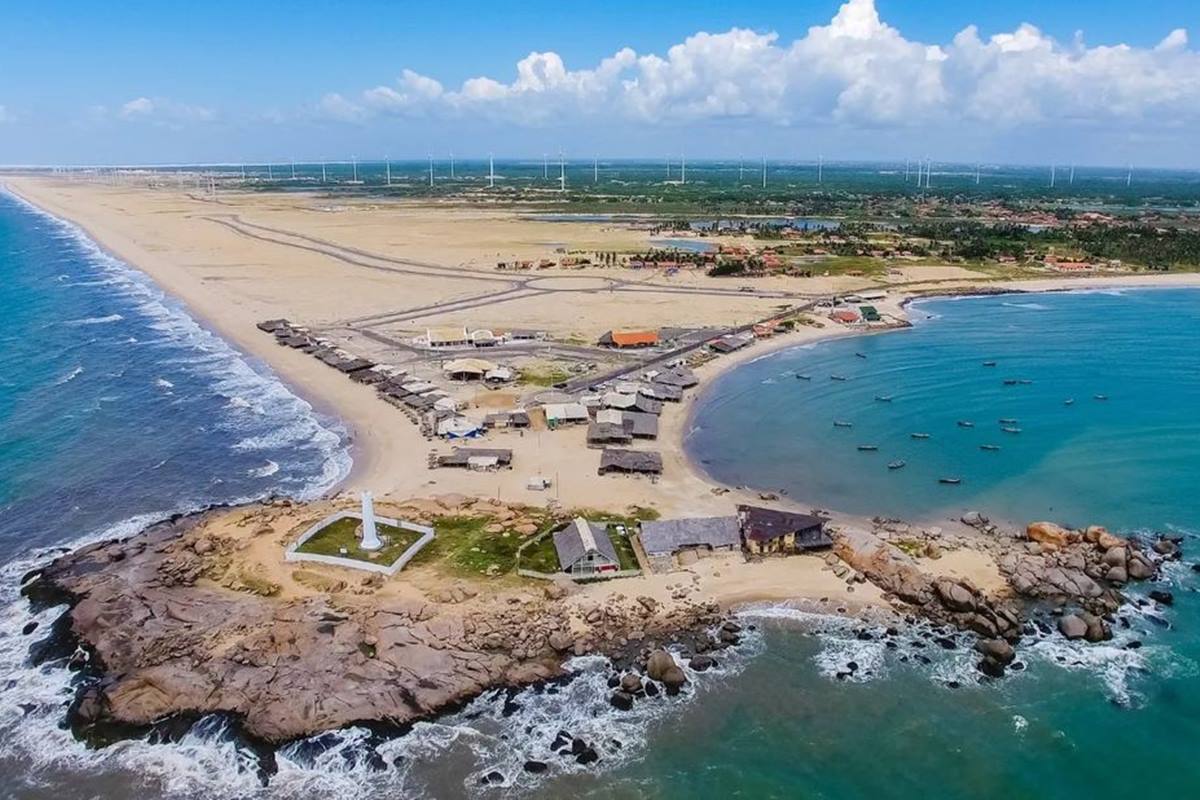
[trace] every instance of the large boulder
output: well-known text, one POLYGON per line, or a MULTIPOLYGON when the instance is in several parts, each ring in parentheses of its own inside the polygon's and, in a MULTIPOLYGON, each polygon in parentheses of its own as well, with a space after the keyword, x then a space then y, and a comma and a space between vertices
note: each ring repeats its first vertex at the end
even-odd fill
POLYGON ((663 681, 664 677, 668 670, 677 666, 673 657, 665 650, 659 649, 650 653, 647 660, 646 673, 649 678, 659 681, 663 681))
POLYGON ((1102 558, 1102 562, 1109 567, 1124 567, 1128 559, 1128 551, 1126 547, 1122 546, 1116 546, 1106 550, 1102 558))
POLYGON ((1127 571, 1129 578, 1136 580, 1146 580, 1152 578, 1156 573, 1156 569, 1153 564, 1138 555, 1135 555, 1128 560, 1127 571))
POLYGON ((1127 540, 1121 537, 1109 533, 1107 529, 1101 526, 1092 526, 1087 529, 1085 537, 1096 544, 1097 548, 1103 550, 1108 550, 1115 547, 1123 547, 1128 544, 1127 540))
POLYGON ((1071 542, 1072 536, 1070 531, 1054 523, 1046 521, 1032 522, 1027 527, 1026 535, 1028 539, 1044 546, 1049 546, 1062 549, 1071 542))
POLYGON ((1002 639, 982 639, 976 643, 974 649, 986 658, 1005 666, 1011 663, 1015 658, 1015 651, 1012 645, 1002 639))
POLYGON ((976 599, 974 593, 969 589, 961 584, 951 580, 938 580, 934 585, 935 591, 942 604, 951 611, 960 612, 973 611, 976 607, 976 599))
POLYGON ((1060 618, 1058 622, 1058 629, 1061 634, 1069 640, 1075 640, 1084 638, 1088 631, 1088 624, 1080 616, 1073 614, 1067 614, 1060 618))

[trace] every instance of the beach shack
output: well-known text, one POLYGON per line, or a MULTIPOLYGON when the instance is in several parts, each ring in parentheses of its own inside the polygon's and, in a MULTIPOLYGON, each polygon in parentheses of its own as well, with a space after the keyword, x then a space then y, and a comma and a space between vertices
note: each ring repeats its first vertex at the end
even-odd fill
POLYGON ((443 366, 444 373, 452 380, 466 381, 475 380, 481 380, 490 372, 496 369, 498 365, 484 359, 476 358, 462 358, 449 360, 443 366))
POLYGON ((427 328, 425 343, 428 347, 434 348, 455 347, 464 346, 470 344, 470 337, 465 327, 454 326, 427 328))
POLYGON ((547 403, 543 407, 547 423, 552 428, 565 424, 582 423, 589 421, 589 415, 586 407, 579 403, 547 403))
POLYGON ((611 448, 606 448, 602 453, 598 474, 605 475, 610 473, 660 475, 663 467, 661 454, 657 452, 611 448))
POLYGON ((640 540, 654 571, 667 571, 674 567, 678 558, 679 565, 687 564, 716 552, 731 552, 741 547, 741 534, 738 516, 723 516, 651 521, 643 521, 640 526, 640 540))
POLYGON ((739 504, 737 511, 743 547, 750 555, 785 555, 830 548, 834 544, 825 529, 825 520, 812 515, 739 504))
POLYGON ((606 526, 592 523, 581 517, 577 517, 565 528, 554 533, 553 538, 555 548, 562 571, 578 577, 585 577, 619 571, 620 567, 619 557, 608 535, 606 526))

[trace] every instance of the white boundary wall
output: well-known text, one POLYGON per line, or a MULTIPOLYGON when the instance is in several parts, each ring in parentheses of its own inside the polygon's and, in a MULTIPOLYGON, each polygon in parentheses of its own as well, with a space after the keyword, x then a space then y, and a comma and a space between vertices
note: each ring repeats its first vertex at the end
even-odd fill
POLYGON ((361 513, 348 510, 343 510, 330 515, 311 526, 294 542, 285 550, 285 561, 293 563, 300 562, 317 563, 393 576, 398 572, 422 549, 435 538, 435 532, 433 528, 392 518, 376 517, 376 521, 385 525, 421 533, 421 537, 408 548, 390 565, 383 565, 357 559, 299 552, 298 548, 330 524, 345 518, 361 519, 361 513))

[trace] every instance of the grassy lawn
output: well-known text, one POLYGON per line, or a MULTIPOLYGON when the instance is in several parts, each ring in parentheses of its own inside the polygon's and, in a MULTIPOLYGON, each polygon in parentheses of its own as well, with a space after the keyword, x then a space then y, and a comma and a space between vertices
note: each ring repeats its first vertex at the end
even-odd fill
POLYGON ((520 383, 537 386, 551 386, 568 380, 573 377, 571 373, 564 369, 556 367, 534 368, 520 368, 520 383))
POLYGON ((561 571, 556 550, 554 545, 553 536, 546 536, 543 540, 525 550, 522 555, 521 562, 521 568, 548 573, 555 573, 561 571))
POLYGON ((493 533, 484 530, 494 522, 490 516, 460 516, 439 518, 434 525, 437 536, 410 562, 415 565, 438 565, 457 573, 486 574, 492 565, 496 565, 499 575, 509 574, 515 570, 517 548, 529 538, 510 530, 493 533))
POLYGON ((320 531, 298 548, 298 552, 348 558, 389 566, 422 535, 417 532, 391 526, 377 522, 377 531, 384 544, 378 551, 365 551, 360 549, 356 531, 361 521, 354 517, 345 517, 335 521, 320 531), (347 551, 343 555, 342 548, 347 551))
MULTIPOLYGON (((639 566, 633 546, 628 536, 621 536, 610 526, 608 532, 609 537, 617 553, 621 570, 639 569, 639 566)), ((631 530, 627 526, 627 531, 631 530)))

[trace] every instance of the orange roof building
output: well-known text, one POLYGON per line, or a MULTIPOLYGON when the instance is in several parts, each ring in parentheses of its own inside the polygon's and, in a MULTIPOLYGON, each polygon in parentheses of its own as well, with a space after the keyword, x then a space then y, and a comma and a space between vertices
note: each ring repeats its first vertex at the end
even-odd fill
POLYGON ((659 344, 659 335, 657 331, 615 331, 606 332, 599 340, 599 345, 624 349, 625 348, 648 347, 659 344))

